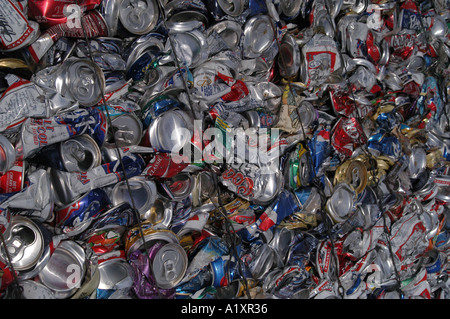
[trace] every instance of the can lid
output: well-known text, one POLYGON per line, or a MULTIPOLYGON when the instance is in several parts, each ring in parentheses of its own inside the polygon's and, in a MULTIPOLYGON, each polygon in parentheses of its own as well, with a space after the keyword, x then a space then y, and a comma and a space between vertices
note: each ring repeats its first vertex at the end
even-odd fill
POLYGON ((248 58, 253 58, 260 57, 262 53, 269 49, 272 44, 274 40, 275 35, 271 24, 270 17, 266 15, 258 15, 251 18, 246 22, 244 26, 243 49, 244 56, 248 58))
POLYGON ((205 36, 203 32, 199 30, 189 30, 191 31, 179 32, 175 32, 171 31, 176 53, 179 59, 180 59, 185 63, 187 67, 191 68, 195 68, 208 59, 209 55, 208 44, 205 36))
POLYGON ((355 196, 355 192, 352 186, 344 182, 336 185, 330 198, 327 200, 326 205, 327 212, 328 212, 333 220, 338 223, 345 221, 352 211, 354 204, 355 196))
POLYGON ((93 138, 86 134, 83 134, 64 141, 60 144, 61 156, 65 169, 69 172, 85 172, 90 170, 97 166, 101 165, 101 152, 99 147, 93 138))
POLYGON ((137 1, 131 0, 125 0, 121 2, 119 10, 119 18, 121 22, 125 29, 134 34, 141 35, 145 34, 149 32, 154 29, 158 21, 159 17, 159 9, 157 3, 153 0, 141 0, 137 1))
POLYGON ((180 201, 188 197, 191 193, 194 186, 194 180, 191 174, 185 173, 181 173, 171 178, 164 180, 163 184, 160 184, 164 191, 168 196, 170 200, 180 201))
POLYGON ((142 138, 143 134, 143 127, 142 123, 137 116, 133 113, 125 113, 114 118, 111 122, 112 127, 108 132, 110 136, 106 138, 109 141, 104 144, 115 144, 119 147, 125 147, 139 144, 142 138))
POLYGON ((231 16, 236 17, 242 14, 245 8, 245 1, 241 0, 217 0, 217 2, 222 10, 225 14, 231 16))
POLYGON ((157 285, 161 288, 168 289, 175 287, 183 278, 187 270, 188 260, 185 250, 178 244, 172 243, 168 243, 160 248, 154 257, 153 264, 153 269, 157 285))
MULTIPOLYGON (((105 86, 105 80, 104 73, 98 65, 87 59, 69 59, 64 62, 59 72, 62 82, 56 87, 59 93, 64 96, 69 96, 80 103, 83 106, 92 106, 98 104, 102 98, 102 91, 105 86)), ((58 83, 59 81, 54 82, 58 83)))
POLYGON ((291 18, 295 17, 299 14, 301 6, 303 2, 303 0, 280 0, 280 7, 282 14, 289 18, 291 18))
MULTIPOLYGON (((18 215, 14 215, 11 220, 11 224, 8 230, 4 235, 8 253, 15 270, 20 271, 24 271, 30 269, 36 265, 44 250, 44 241, 42 233, 35 223, 31 219, 18 215)), ((6 254, 4 246, 0 250, 0 257, 2 260, 6 260, 6 254)))
POLYGON ((238 47, 241 40, 241 35, 242 37, 243 32, 242 28, 240 24, 234 21, 229 20, 225 20, 217 23, 213 25, 206 30, 206 36, 209 37, 211 33, 215 31, 224 40, 230 50, 234 49, 238 47))
POLYGON ((192 133, 192 120, 188 114, 180 109, 173 109, 163 113, 150 124, 150 132, 149 130, 151 146, 160 151, 173 151, 176 146, 180 147, 180 149, 190 141, 191 137, 184 133, 187 131, 192 133))

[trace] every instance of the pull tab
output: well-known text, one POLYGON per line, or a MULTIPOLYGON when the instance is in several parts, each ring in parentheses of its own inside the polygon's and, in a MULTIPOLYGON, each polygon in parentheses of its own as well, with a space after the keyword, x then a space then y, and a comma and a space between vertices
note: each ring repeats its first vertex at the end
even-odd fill
POLYGON ((69 151, 72 156, 77 162, 81 162, 85 160, 85 152, 83 146, 77 141, 68 141, 67 144, 69 144, 69 151))
POLYGON ((177 276, 176 269, 176 265, 178 261, 178 256, 172 252, 167 252, 163 254, 161 258, 163 263, 164 277, 169 281, 175 280, 177 276))

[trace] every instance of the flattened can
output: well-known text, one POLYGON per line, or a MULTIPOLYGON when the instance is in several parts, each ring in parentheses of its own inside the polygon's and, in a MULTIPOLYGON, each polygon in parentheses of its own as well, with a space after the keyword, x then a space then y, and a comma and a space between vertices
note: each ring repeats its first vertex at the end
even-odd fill
POLYGON ((93 138, 86 134, 76 136, 65 141, 50 145, 42 149, 29 160, 30 162, 45 165, 60 170, 70 172, 84 172, 92 169, 97 166, 101 165, 101 152, 99 147, 93 138))
POLYGON ((63 232, 74 235, 86 230, 93 220, 103 212, 107 210, 111 207, 111 202, 105 190, 98 188, 90 191, 71 203, 61 208, 59 208, 54 211, 55 215, 55 225, 62 228, 63 232))
POLYGON ((71 240, 64 240, 56 248, 49 260, 47 264, 38 275, 40 282, 53 291, 56 299, 65 299, 73 295, 80 286, 84 278, 86 271, 86 253, 83 247, 75 241, 71 240), (79 275, 73 276, 74 271, 79 275), (67 271, 69 269, 72 271, 67 271))
POLYGON ((2 23, 2 32, 0 36, 0 51, 15 51, 30 44, 39 34, 39 26, 36 22, 28 21, 24 13, 10 0, 2 0, 0 7, 0 15, 2 23))

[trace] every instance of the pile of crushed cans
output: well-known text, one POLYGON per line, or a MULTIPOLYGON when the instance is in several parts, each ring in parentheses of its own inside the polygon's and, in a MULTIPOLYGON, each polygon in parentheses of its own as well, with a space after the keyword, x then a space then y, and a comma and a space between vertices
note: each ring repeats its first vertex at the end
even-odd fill
POLYGON ((212 299, 446 299, 450 297, 449 264, 450 232, 450 34, 450 1, 446 0, 51 0, 0 0, 0 294, 3 299, 212 299))

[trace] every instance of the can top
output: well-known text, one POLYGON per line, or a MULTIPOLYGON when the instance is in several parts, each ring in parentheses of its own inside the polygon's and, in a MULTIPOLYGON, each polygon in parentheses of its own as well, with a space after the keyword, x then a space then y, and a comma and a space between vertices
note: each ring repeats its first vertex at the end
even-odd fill
POLYGON ((188 261, 187 255, 184 249, 179 244, 169 243, 160 248, 154 257, 153 264, 153 269, 157 285, 161 288, 168 289, 175 287, 183 278, 187 269, 188 261))
POLYGON ((143 127, 142 123, 137 116, 133 113, 125 113, 114 118, 111 122, 112 127, 109 131, 110 137, 107 139, 112 141, 106 143, 115 144, 119 147, 125 147, 133 145, 137 145, 141 141, 143 134, 143 127))
MULTIPOLYGON (((36 265, 44 250, 44 239, 41 231, 31 219, 18 215, 12 217, 10 227, 4 234, 9 256, 16 271, 24 271, 30 269, 36 265)), ((0 251, 0 256, 2 260, 6 260, 6 253, 3 247, 0 251)))
POLYGON ((119 18, 121 22, 125 29, 134 34, 138 35, 142 35, 148 33, 155 28, 159 18, 159 9, 156 1, 152 0, 145 0, 137 1, 125 0, 121 2, 119 10, 119 18))
POLYGON ((275 36, 269 16, 265 15, 258 15, 251 18, 245 23, 244 27, 243 50, 244 56, 248 58, 253 58, 260 57, 262 53, 269 49, 273 42, 275 36))
POLYGON ((100 149, 98 145, 93 138, 86 134, 82 134, 84 135, 79 135, 67 140, 62 142, 60 146, 61 152, 61 156, 65 169, 69 172, 85 172, 90 170, 97 166, 101 165, 101 153, 100 149))

